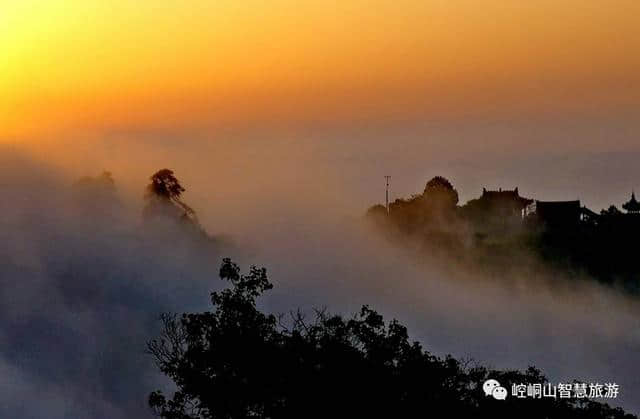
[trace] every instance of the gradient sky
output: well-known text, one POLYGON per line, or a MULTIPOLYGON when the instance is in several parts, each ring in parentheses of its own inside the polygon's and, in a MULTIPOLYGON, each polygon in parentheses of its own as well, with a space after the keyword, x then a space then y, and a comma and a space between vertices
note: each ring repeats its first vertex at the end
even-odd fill
MULTIPOLYGON (((636 306, 596 290, 586 289, 582 296, 551 293, 541 287, 500 289, 480 283, 463 289, 438 271, 424 273, 401 255, 347 229, 372 204, 385 201, 384 175, 391 175, 391 199, 422 192, 427 179, 440 174, 452 180, 463 202, 481 195, 482 188, 519 188, 521 195, 542 200, 578 199, 595 211, 628 201, 631 189, 640 190, 640 0, 0 0, 0 180, 4 193, 0 232, 6 237, 4 253, 19 264, 0 263, 0 279, 22 274, 33 280, 2 287, 0 311, 28 310, 34 295, 47 299, 34 314, 35 329, 16 322, 16 337, 27 331, 35 349, 49 349, 41 359, 13 344, 0 346, 0 404, 43 410, 52 417, 68 417, 70 413, 51 414, 55 407, 70 409, 104 401, 133 403, 146 411, 146 391, 127 392, 148 379, 137 364, 128 371, 135 376, 122 387, 118 350, 136 347, 149 330, 142 314, 120 323, 127 310, 157 313, 168 303, 180 306, 207 295, 210 282, 183 282, 184 266, 201 266, 195 253, 164 247, 135 250, 145 241, 108 226, 108 235, 95 235, 93 218, 86 233, 63 202, 68 186, 81 176, 111 171, 126 203, 134 208, 134 230, 150 174, 163 167, 171 168, 186 187, 185 199, 197 212, 202 225, 214 236, 229 236, 252 254, 250 263, 265 264, 279 281, 276 307, 321 306, 330 300, 347 314, 362 300, 403 321, 430 347, 506 367, 542 366, 553 376, 618 381, 629 394, 638 394, 638 334, 636 306), (78 272, 92 271, 99 282, 49 280, 48 275, 77 265, 78 272), (74 336, 60 340, 47 325, 54 320, 69 327, 74 336), (89 288, 97 290, 88 313, 79 322, 75 303, 84 308, 89 288), (43 389, 49 399, 34 405, 32 394, 43 389), (18 361, 24 355, 34 361, 25 370, 18 361), (94 250, 106 272, 92 265, 94 250), (167 292, 160 281, 185 292, 167 292), (105 359, 95 345, 109 346, 105 359), (71 381, 57 379, 60 367, 71 381), (94 381, 96 364, 104 374, 94 381)), ((108 409, 95 404, 109 419, 121 417, 108 409)))
POLYGON ((640 30, 637 25, 640 3, 634 0, 598 1, 587 0, 541 1, 493 0, 294 1, 290 0, 258 1, 144 1, 0 0, 0 138, 24 138, 91 130, 198 126, 214 124, 302 124, 322 122, 345 124, 378 120, 401 120, 529 117, 543 115, 604 115, 635 112, 640 101, 640 30))

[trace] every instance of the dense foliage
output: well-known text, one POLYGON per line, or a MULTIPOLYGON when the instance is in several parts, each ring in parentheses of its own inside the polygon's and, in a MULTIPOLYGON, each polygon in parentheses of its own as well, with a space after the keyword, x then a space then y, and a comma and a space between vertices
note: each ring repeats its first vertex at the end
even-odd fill
POLYGON ((352 319, 317 311, 309 322, 301 312, 293 312, 287 317, 263 313, 256 306, 257 297, 272 287, 265 270, 252 267, 248 275, 241 275, 237 265, 225 258, 219 276, 231 284, 230 288, 211 294, 212 312, 163 316, 164 326, 162 335, 147 346, 161 370, 175 382, 177 390, 170 399, 160 392, 153 392, 149 398, 150 405, 160 417, 167 419, 224 418, 361 418, 374 417, 397 418, 413 417, 536 418, 633 418, 619 409, 584 399, 519 399, 510 397, 503 401, 484 395, 481 384, 488 378, 498 379, 501 383, 540 383, 546 381, 540 371, 532 367, 525 371, 496 371, 459 361, 451 357, 439 358, 424 350, 420 344, 409 340, 407 329, 396 321, 385 322, 380 314, 366 306, 352 319))

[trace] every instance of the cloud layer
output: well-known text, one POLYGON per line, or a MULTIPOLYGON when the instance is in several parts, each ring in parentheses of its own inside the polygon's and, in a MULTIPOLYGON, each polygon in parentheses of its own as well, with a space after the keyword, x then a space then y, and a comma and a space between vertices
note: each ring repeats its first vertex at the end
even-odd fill
MULTIPOLYGON (((215 182, 214 170, 203 165, 186 174, 193 205, 215 232, 231 233, 240 248, 197 244, 167 224, 146 228, 139 218, 144 177, 113 173, 120 191, 114 208, 102 213, 87 213, 84 200, 73 193, 72 178, 15 150, 2 149, 0 182, 4 195, 0 225, 0 342, 0 417, 73 417, 110 418, 145 417, 147 392, 167 385, 144 353, 145 342, 158 331, 157 315, 164 311, 207 310, 209 291, 222 285, 216 278, 221 256, 232 256, 242 264, 266 265, 276 287, 262 301, 264 308, 281 313, 293 308, 328 307, 330 311, 350 314, 365 303, 406 324, 413 336, 438 355, 450 353, 501 368, 524 368, 531 364, 541 367, 554 380, 614 381, 620 384, 624 406, 637 412, 640 408, 633 396, 640 388, 636 354, 640 346, 638 302, 590 281, 567 283, 560 277, 527 268, 529 259, 512 262, 524 267, 509 278, 488 277, 459 269, 454 260, 438 260, 389 246, 370 232, 345 196, 340 176, 324 176, 323 163, 304 159, 306 149, 287 156, 267 148, 252 148, 257 160, 245 157, 237 160, 239 181, 230 188, 221 185, 214 201, 204 196, 215 182), (254 175, 267 166, 276 174, 273 179, 254 175), (286 179, 295 166, 300 169, 300 175, 286 179), (245 188, 238 187, 253 177, 256 183, 245 188)), ((186 156, 176 154, 177 165, 186 156)))

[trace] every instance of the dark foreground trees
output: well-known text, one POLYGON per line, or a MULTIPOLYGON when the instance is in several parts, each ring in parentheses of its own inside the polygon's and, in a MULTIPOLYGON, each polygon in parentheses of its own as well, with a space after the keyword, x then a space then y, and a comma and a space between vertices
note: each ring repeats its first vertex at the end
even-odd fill
POLYGON ((632 418, 621 410, 583 399, 518 399, 510 397, 503 401, 483 394, 482 383, 489 378, 496 379, 511 392, 511 383, 542 383, 546 379, 533 367, 525 371, 493 371, 477 366, 470 366, 451 357, 439 358, 425 351, 419 343, 409 341, 406 328, 396 321, 385 323, 380 315, 366 306, 355 317, 348 319, 318 310, 309 322, 299 311, 285 318, 261 312, 256 306, 256 298, 272 287, 265 270, 252 267, 248 275, 241 275, 238 266, 225 258, 219 276, 231 284, 231 288, 211 294, 213 312, 163 316, 164 327, 161 337, 148 343, 148 348, 161 370, 175 382, 177 390, 170 400, 160 392, 152 392, 148 402, 160 417, 170 419, 207 418, 354 418, 382 417, 387 418, 425 417, 506 418, 632 418))

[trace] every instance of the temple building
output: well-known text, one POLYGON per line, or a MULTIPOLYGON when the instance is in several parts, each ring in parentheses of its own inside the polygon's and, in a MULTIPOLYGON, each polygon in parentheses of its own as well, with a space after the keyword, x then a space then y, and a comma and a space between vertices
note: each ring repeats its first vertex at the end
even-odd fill
POLYGON ((548 227, 554 228, 567 227, 573 227, 580 222, 583 211, 579 200, 572 201, 535 201, 535 219, 548 227))
POLYGON ((632 190, 631 198, 630 200, 622 205, 622 208, 628 212, 626 213, 633 214, 640 214, 640 203, 636 199, 635 194, 632 190))
POLYGON ((510 217, 523 218, 525 214, 525 209, 535 201, 531 199, 519 196, 518 188, 517 187, 513 190, 504 190, 500 189, 496 191, 487 190, 486 188, 483 188, 483 192, 479 200, 482 206, 491 212, 493 215, 501 217, 510 217))
POLYGON ((461 212, 465 218, 473 222, 476 228, 476 234, 489 235, 511 234, 520 230, 523 226, 523 220, 528 209, 534 201, 531 199, 520 196, 517 186, 514 190, 488 190, 484 188, 480 197, 469 201, 462 207, 461 212))

